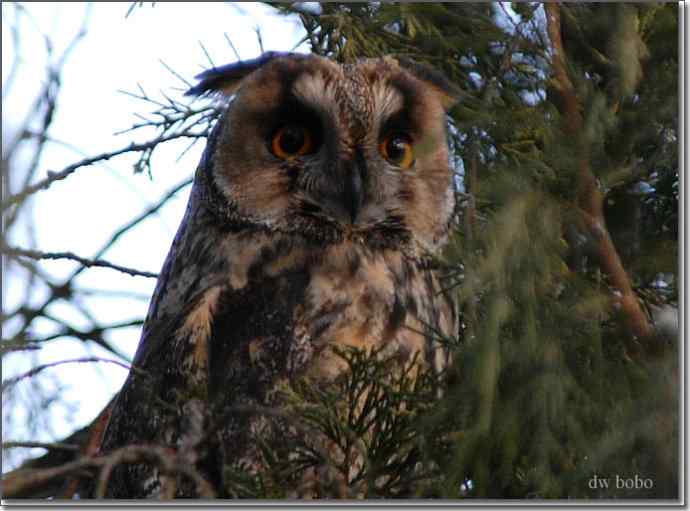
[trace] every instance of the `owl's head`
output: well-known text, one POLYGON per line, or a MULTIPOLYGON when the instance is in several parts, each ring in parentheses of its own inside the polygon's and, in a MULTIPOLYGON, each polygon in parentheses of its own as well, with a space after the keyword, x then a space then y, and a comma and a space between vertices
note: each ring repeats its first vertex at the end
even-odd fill
POLYGON ((234 222, 292 234, 320 243, 334 243, 348 239, 374 248, 410 246, 434 252, 445 240, 454 206, 453 182, 446 138, 446 111, 455 101, 458 92, 441 74, 408 60, 389 57, 365 60, 345 66, 315 55, 268 53, 257 59, 207 70, 190 93, 218 92, 232 98, 208 145, 205 158, 208 181, 225 202, 234 222))

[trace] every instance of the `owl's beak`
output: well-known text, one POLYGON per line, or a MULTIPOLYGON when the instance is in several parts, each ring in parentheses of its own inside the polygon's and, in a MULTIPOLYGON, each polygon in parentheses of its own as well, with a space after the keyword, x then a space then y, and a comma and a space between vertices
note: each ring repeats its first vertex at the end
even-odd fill
POLYGON ((319 202, 325 213, 334 220, 344 225, 355 225, 361 215, 366 193, 365 189, 366 175, 366 164, 362 158, 357 159, 341 161, 337 168, 334 168, 329 180, 331 193, 323 194, 319 202))
POLYGON ((343 203, 349 215, 349 220, 352 225, 356 223, 358 215, 362 208, 363 198, 363 181, 362 170, 359 165, 354 165, 352 169, 345 178, 343 198, 343 203))

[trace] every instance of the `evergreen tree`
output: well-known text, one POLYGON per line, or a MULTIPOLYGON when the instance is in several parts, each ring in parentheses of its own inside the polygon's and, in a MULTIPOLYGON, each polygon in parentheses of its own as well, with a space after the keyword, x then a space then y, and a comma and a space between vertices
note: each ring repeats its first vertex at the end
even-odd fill
POLYGON ((421 425, 419 438, 436 439, 425 443, 427 457, 439 465, 436 475, 411 493, 439 497, 544 498, 675 498, 678 494, 678 338, 654 326, 653 308, 677 304, 678 123, 677 5, 671 4, 560 4, 514 3, 511 10, 503 4, 365 4, 327 3, 318 14, 287 6, 279 7, 286 12, 299 11, 314 52, 344 61, 388 54, 407 56, 436 66, 464 90, 462 101, 449 115, 449 130, 458 170, 461 219, 447 259, 464 311, 463 331, 453 340, 455 362, 448 376, 445 396, 421 425), (647 479, 645 488, 616 488, 616 477, 647 479), (608 489, 592 482, 594 476, 610 480, 608 489))

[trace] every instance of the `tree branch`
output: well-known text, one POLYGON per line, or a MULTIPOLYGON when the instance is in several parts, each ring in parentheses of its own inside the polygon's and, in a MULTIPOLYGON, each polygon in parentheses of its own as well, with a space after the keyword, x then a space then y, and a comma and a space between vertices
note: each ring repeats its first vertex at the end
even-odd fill
POLYGON ((11 378, 2 382, 1 389, 3 393, 10 387, 24 379, 32 377, 46 369, 69 363, 78 363, 101 362, 111 363, 119 366, 125 369, 134 371, 139 370, 132 366, 116 360, 100 358, 101 357, 82 357, 84 358, 70 359, 44 364, 37 366, 22 374, 11 378))
POLYGON ((20 469, 7 474, 3 479, 3 493, 5 498, 14 498, 30 496, 32 489, 43 486, 55 479, 80 473, 86 470, 100 469, 96 498, 104 498, 110 473, 114 467, 120 464, 129 464, 141 462, 152 462, 158 466, 163 474, 176 474, 183 475, 191 479, 196 485, 200 498, 215 498, 215 493, 210 484, 192 467, 179 461, 175 451, 166 447, 155 445, 128 445, 112 452, 106 456, 87 456, 64 464, 60 466, 43 469, 20 469))
POLYGON ((21 448, 41 448, 51 450, 56 450, 79 451, 79 445, 58 442, 49 443, 26 441, 4 441, 2 444, 2 449, 21 448))
POLYGON ((545 3, 547 29, 553 48, 552 62, 554 85, 561 99, 566 132, 576 140, 577 148, 580 152, 578 202, 584 214, 585 223, 596 245, 599 262, 603 270, 609 277, 613 286, 619 290, 622 296, 613 298, 620 306, 626 318, 627 326, 634 336, 645 338, 653 335, 653 329, 642 309, 606 227, 603 212, 603 195, 597 185, 596 179, 591 170, 586 141, 582 138, 583 126, 583 119, 580 105, 574 85, 568 74, 566 59, 561 32, 560 7, 557 3, 545 3))
POLYGON ((134 269, 114 264, 104 260, 84 258, 70 252, 44 252, 36 250, 31 250, 13 247, 3 243, 0 248, 0 252, 15 257, 25 257, 38 260, 57 260, 64 259, 78 262, 85 267, 102 267, 111 269, 134 276, 140 276, 150 278, 157 278, 159 274, 134 269))
POLYGON ((94 164, 126 153, 150 150, 154 148, 161 143, 180 138, 190 138, 203 137, 202 134, 193 133, 188 131, 187 131, 159 137, 153 140, 141 144, 132 143, 128 146, 114 151, 103 153, 99 155, 79 161, 58 172, 47 171, 47 177, 4 200, 0 206, 0 210, 4 211, 10 207, 23 201, 29 196, 49 187, 56 181, 61 180, 66 178, 80 168, 94 164))

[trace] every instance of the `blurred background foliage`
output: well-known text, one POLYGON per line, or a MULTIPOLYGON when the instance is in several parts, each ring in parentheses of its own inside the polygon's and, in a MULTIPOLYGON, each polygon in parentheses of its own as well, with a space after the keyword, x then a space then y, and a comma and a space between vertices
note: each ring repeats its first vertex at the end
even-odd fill
POLYGON ((439 474, 422 494, 456 498, 675 498, 678 494, 678 329, 659 320, 661 311, 678 312, 678 7, 674 4, 567 3, 546 5, 529 3, 350 4, 325 2, 316 13, 294 5, 276 6, 285 13, 299 12, 314 52, 342 61, 391 54, 407 56, 438 68, 462 88, 463 96, 449 116, 449 130, 456 168, 461 214, 446 261, 451 267, 449 286, 455 286, 462 304, 463 330, 454 347, 454 360, 444 398, 428 415, 423 426, 437 434, 440 427, 453 441, 429 455, 440 465, 439 474), (631 478, 651 478, 652 488, 616 488, 615 476, 631 478), (610 488, 593 487, 593 475, 610 479, 610 488))
MULTIPOLYGON (((476 498, 677 498, 679 489, 679 298, 678 43, 678 5, 673 3, 328 3, 301 2, 269 4, 283 15, 298 15, 313 52, 342 62, 391 54, 412 58, 441 70, 462 90, 461 100, 448 115, 449 144, 457 174, 458 218, 445 258, 448 286, 459 295, 463 324, 457 338, 445 339, 454 353, 441 400, 433 404, 437 384, 426 374, 416 381, 406 376, 382 385, 382 363, 348 354, 353 376, 338 388, 319 391, 301 383, 291 390, 290 405, 310 427, 323 430, 345 452, 363 446, 347 436, 375 416, 384 418, 378 434, 363 428, 365 450, 354 455, 372 461, 356 476, 356 490, 324 489, 321 494, 334 496, 476 498), (364 411, 338 408, 337 397, 363 385, 379 397, 364 411), (616 488, 616 478, 652 480, 645 488, 616 488), (592 483, 595 477, 608 480, 608 488, 592 483)), ((262 484, 241 485, 244 497, 289 497, 283 485, 292 475, 279 458, 262 484)))

